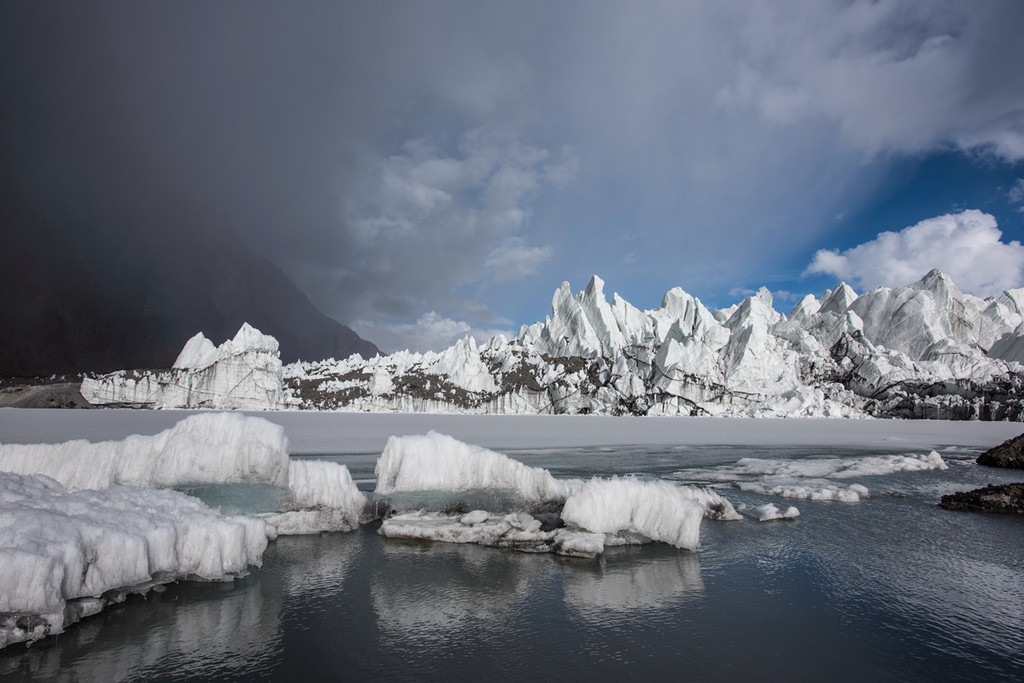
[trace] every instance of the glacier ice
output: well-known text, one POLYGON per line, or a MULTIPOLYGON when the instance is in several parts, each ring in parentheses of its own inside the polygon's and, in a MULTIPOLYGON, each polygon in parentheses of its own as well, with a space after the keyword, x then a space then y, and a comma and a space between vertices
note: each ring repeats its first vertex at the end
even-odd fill
POLYGON ((236 337, 215 348, 201 333, 189 340, 169 371, 125 371, 83 381, 82 394, 94 404, 139 406, 479 413, 843 417, 878 417, 1024 420, 1024 290, 1009 290, 993 300, 962 293, 948 277, 935 269, 913 284, 858 293, 843 282, 816 298, 808 294, 786 316, 778 312, 766 287, 734 306, 714 311, 678 287, 666 293, 659 308, 642 312, 614 293, 609 304, 602 280, 596 276, 575 296, 566 282, 553 295, 551 316, 526 326, 511 340, 498 336, 479 346, 469 337, 440 352, 414 353, 402 351, 386 356, 280 364, 276 340, 244 324, 236 337))
POLYGON ((799 511, 796 507, 790 506, 784 512, 773 504, 769 503, 744 510, 760 521, 785 520, 792 520, 799 516, 799 511))
POLYGON ((285 408, 289 405, 283 388, 282 367, 277 340, 244 323, 234 338, 216 347, 200 332, 188 341, 170 369, 153 371, 121 371, 94 378, 86 377, 81 384, 81 393, 91 404, 159 408, 265 409, 285 408))
POLYGON ((526 466, 502 454, 461 442, 433 431, 427 435, 391 437, 378 462, 376 495, 396 504, 400 511, 384 520, 379 533, 387 537, 410 538, 511 548, 527 552, 549 552, 590 558, 602 553, 606 545, 658 541, 689 549, 697 549, 701 519, 734 520, 742 518, 726 498, 709 489, 631 478, 592 479, 588 482, 555 479, 545 470, 526 466), (506 494, 492 510, 471 509, 483 490, 506 494), (435 491, 440 495, 432 498, 399 495, 435 491))
POLYGON ((563 502, 568 494, 572 483, 557 480, 546 470, 529 467, 502 454, 459 441, 447 435, 431 432, 425 435, 390 437, 378 461, 375 471, 377 479, 375 494, 379 496, 389 496, 396 493, 432 491, 453 492, 487 491, 504 493, 528 505, 563 502))
POLYGON ((312 533, 317 531, 352 530, 366 514, 367 499, 358 490, 347 469, 338 463, 292 460, 288 454, 288 442, 282 427, 265 420, 236 413, 201 413, 183 419, 173 427, 152 436, 132 435, 123 440, 93 443, 79 440, 56 444, 0 444, 0 470, 24 474, 43 474, 72 489, 103 489, 119 485, 166 487, 203 483, 221 484, 255 482, 288 489, 290 509, 267 517, 272 533, 312 533))
POLYGON ((603 533, 610 539, 616 539, 622 542, 661 541, 680 548, 695 549, 699 546, 699 530, 704 508, 684 493, 680 487, 668 482, 641 480, 630 477, 593 478, 568 498, 561 514, 562 518, 570 528, 575 527, 594 533, 603 533))
POLYGON ((71 491, 47 476, 0 472, 0 647, 59 633, 68 625, 122 599, 128 593, 145 592, 157 584, 187 578, 222 580, 243 574, 249 565, 259 566, 268 541, 264 521, 249 516, 222 516, 196 499, 174 491, 117 486, 103 490, 71 491))

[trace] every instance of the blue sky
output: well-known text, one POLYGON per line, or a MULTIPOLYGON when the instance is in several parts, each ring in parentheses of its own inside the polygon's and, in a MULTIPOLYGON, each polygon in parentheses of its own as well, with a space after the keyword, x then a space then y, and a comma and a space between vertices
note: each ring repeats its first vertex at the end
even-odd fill
POLYGON ((136 181, 209 214, 283 269, 319 308, 387 350, 441 348, 467 333, 511 332, 549 313, 551 295, 564 279, 581 290, 592 273, 641 309, 657 306, 665 290, 679 285, 713 307, 726 307, 762 285, 778 293, 776 308, 787 312, 796 296, 832 287, 841 275, 857 287, 885 284, 881 275, 946 266, 965 290, 1024 285, 1024 212, 1024 4, 1016 0, 786 0, 483 2, 476 0, 369 3, 184 2, 8 5, 4 59, 28 79, 4 123, 7 145, 25 139, 74 186, 79 163, 99 203, 114 202, 136 181), (105 185, 92 168, 130 168, 105 185), (916 229, 874 244, 879 233, 900 231, 926 221, 916 229))

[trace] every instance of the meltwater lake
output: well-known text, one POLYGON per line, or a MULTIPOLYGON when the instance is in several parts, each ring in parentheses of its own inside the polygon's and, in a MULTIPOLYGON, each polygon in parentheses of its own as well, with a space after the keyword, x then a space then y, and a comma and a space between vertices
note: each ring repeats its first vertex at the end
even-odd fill
MULTIPOLYGON (((327 458, 345 464, 364 490, 373 490, 375 461, 387 433, 417 433, 433 428, 502 452, 530 466, 547 468, 556 478, 627 475, 712 486, 742 511, 742 521, 702 521, 699 552, 658 544, 612 547, 592 560, 435 542, 386 539, 377 534, 378 522, 344 533, 277 538, 264 554, 262 567, 231 583, 176 583, 145 597, 136 596, 31 647, 13 646, 0 651, 0 676, 5 680, 609 680, 1024 680, 1024 518, 943 511, 935 505, 943 493, 1024 479, 1019 471, 986 469, 973 463, 977 453, 1018 433, 1019 425, 764 420, 487 419, 469 416, 321 416, 260 413, 285 425, 295 457, 327 458), (750 511, 767 504, 800 509, 793 520, 761 521, 750 511)), ((129 433, 153 433, 181 418, 172 414, 108 411, 53 413, 0 411, 0 432, 6 440, 118 439, 129 433)), ((258 486, 205 486, 189 491, 229 512, 263 506, 270 494, 258 486)))

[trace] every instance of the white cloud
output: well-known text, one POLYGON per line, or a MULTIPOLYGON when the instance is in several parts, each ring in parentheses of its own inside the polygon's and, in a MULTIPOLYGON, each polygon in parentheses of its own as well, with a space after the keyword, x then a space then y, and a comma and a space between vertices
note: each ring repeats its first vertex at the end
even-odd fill
POLYGON ((994 296, 1009 288, 1024 285, 1024 247, 1017 241, 1004 243, 994 217, 976 210, 930 218, 897 232, 882 232, 875 239, 844 251, 819 249, 804 274, 830 274, 864 289, 882 286, 894 287, 914 282, 933 268, 938 268, 948 275, 964 291, 981 296, 994 296))
POLYGON ((917 152, 953 146, 966 150, 988 149, 1011 161, 1024 159, 1024 73, 1018 66, 1024 53, 1015 40, 1006 55, 992 47, 1019 31, 1020 7, 996 2, 981 7, 967 3, 922 3, 911 0, 884 0, 880 2, 854 2, 841 5, 819 2, 753 3, 740 33, 748 45, 731 82, 716 93, 716 102, 725 109, 752 108, 766 120, 783 125, 801 122, 813 116, 835 121, 846 143, 871 155, 886 152, 917 152))
POLYGON ((347 319, 384 315, 403 318, 432 307, 446 306, 461 289, 480 289, 482 285, 512 281, 530 274, 551 257, 551 247, 529 244, 524 234, 530 222, 534 203, 541 192, 571 182, 579 163, 569 149, 563 147, 554 160, 547 150, 520 142, 513 134, 482 126, 463 133, 452 148, 440 139, 421 137, 407 141, 397 154, 378 159, 360 182, 347 189, 344 211, 352 242, 347 271, 348 281, 358 281, 371 296, 352 303, 347 319))
POLYGON ((1018 178, 1008 194, 1009 200, 1013 203, 1019 203, 1024 202, 1024 178, 1018 178))
POLYGON ((406 349, 417 352, 438 351, 445 349, 466 336, 472 336, 480 345, 499 333, 511 338, 516 332, 506 328, 483 328, 475 327, 468 322, 445 317, 435 311, 428 311, 413 323, 390 323, 379 320, 361 320, 350 325, 360 336, 373 341, 385 354, 406 349))
POLYGON ((786 290, 778 290, 771 293, 775 302, 797 302, 802 299, 805 295, 796 293, 786 290))
POLYGON ((484 261, 484 268, 486 276, 492 282, 499 283, 519 279, 535 272, 539 266, 551 258, 551 249, 547 247, 528 247, 521 238, 511 238, 493 250, 484 261))
POLYGON ((729 292, 730 297, 735 298, 747 298, 756 294, 756 291, 747 287, 733 287, 729 292))

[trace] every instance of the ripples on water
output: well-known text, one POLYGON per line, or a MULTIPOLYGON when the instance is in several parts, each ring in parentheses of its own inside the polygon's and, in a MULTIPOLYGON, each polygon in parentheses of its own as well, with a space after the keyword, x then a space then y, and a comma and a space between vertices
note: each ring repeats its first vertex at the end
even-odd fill
MULTIPOLYGON (((798 506, 803 514, 794 522, 703 522, 701 552, 693 553, 658 544, 609 549, 600 560, 582 560, 466 546, 381 539, 372 524, 354 533, 280 538, 267 550, 263 568, 234 583, 181 583, 146 598, 136 597, 31 648, 14 647, 0 653, 0 677, 68 681, 310 679, 465 680, 654 678, 659 679, 853 680, 1024 679, 1024 519, 948 512, 934 506, 941 493, 1018 479, 1020 474, 975 467, 965 451, 944 452, 950 470, 905 472, 852 480, 868 487, 870 496, 856 504, 775 498, 716 484, 734 504, 798 506)), ((686 472, 731 465, 743 457, 768 459, 869 456, 878 454, 815 450, 703 448, 687 449, 521 452, 510 455, 561 477, 625 474, 686 479, 686 472)), ((196 491, 197 496, 222 497, 220 505, 268 505, 268 491, 196 491)), ((372 489, 372 457, 338 458, 372 489)))

